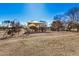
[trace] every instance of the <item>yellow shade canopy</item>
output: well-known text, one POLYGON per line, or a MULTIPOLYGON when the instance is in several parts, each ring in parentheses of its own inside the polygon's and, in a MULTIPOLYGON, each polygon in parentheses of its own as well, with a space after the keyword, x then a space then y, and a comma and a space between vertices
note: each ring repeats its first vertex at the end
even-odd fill
POLYGON ((30 24, 29 27, 33 26, 37 26, 34 24, 30 24))

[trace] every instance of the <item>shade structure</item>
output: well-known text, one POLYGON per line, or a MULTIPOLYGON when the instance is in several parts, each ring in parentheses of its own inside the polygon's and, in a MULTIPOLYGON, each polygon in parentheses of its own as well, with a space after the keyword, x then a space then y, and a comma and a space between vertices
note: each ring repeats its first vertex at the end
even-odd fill
POLYGON ((37 26, 34 24, 30 24, 29 27, 33 26, 37 26))

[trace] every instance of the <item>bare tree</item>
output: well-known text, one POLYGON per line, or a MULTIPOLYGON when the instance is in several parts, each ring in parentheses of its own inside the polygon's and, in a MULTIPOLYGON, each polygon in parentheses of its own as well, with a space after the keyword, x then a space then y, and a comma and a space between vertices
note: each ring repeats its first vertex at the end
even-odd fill
MULTIPOLYGON (((74 25, 70 27, 73 28, 76 23, 77 32, 78 30, 79 32, 79 8, 78 7, 74 7, 76 8, 73 8, 69 10, 67 10, 69 11, 65 13, 69 18, 70 16, 70 21, 72 21, 72 22, 74 25)), ((69 26, 70 26, 70 25, 69 24, 69 26)), ((71 22, 70 22, 70 23, 71 23, 71 22)))
POLYGON ((63 15, 57 15, 55 16, 54 16, 53 20, 54 20, 51 25, 51 30, 54 30, 59 31, 59 30, 64 28, 63 23, 64 25, 63 15))

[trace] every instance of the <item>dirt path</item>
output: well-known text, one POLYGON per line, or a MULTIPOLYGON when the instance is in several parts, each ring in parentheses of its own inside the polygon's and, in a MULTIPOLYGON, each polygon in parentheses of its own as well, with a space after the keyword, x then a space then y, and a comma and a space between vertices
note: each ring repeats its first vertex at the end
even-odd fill
POLYGON ((72 34, 67 33, 65 34, 66 33, 62 34, 64 33, 60 34, 56 32, 57 33, 42 33, 30 34, 30 36, 26 37, 15 37, 3 40, 0 40, 0 45, 7 44, 7 43, 11 43, 23 40, 29 40, 31 38, 44 37, 48 36, 49 37, 52 35, 53 38, 58 38, 63 37, 72 36, 79 37, 75 35, 79 35, 78 33, 72 34), (56 35, 55 36, 55 34, 56 34, 56 35))

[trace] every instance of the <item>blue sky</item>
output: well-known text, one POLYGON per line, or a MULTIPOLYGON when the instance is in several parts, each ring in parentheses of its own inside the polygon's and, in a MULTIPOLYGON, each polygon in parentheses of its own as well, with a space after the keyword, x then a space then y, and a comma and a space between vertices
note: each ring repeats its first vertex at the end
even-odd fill
POLYGON ((60 4, 56 3, 0 3, 0 22, 2 22, 4 20, 10 20, 17 19, 15 20, 22 22, 20 23, 24 24, 28 21, 32 20, 36 20, 40 21, 38 20, 46 21, 50 23, 51 23, 52 19, 53 21, 53 17, 54 15, 63 14, 65 12, 66 12, 70 9, 74 7, 79 7, 79 4, 75 3, 76 4, 71 3, 73 4, 69 3, 58 3, 60 4))

